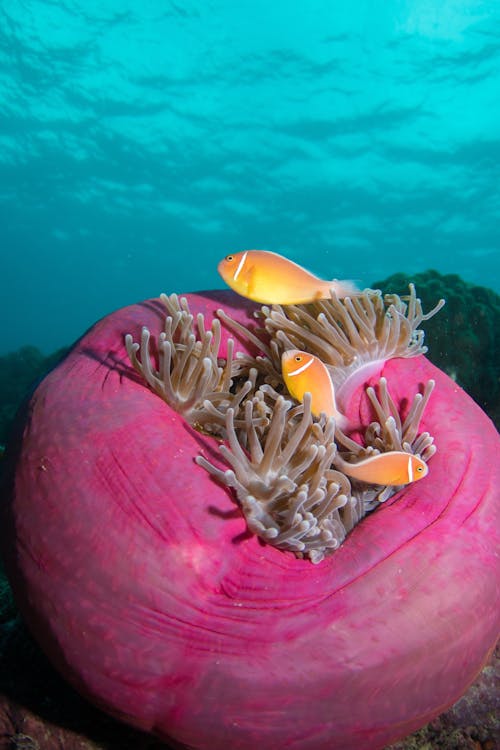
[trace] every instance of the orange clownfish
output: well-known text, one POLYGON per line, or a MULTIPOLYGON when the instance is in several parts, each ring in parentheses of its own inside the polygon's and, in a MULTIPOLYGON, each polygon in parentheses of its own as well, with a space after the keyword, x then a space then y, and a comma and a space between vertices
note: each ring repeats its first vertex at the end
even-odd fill
POLYGON ((337 426, 344 427, 348 420, 337 409, 333 382, 325 365, 318 357, 303 351, 294 349, 286 351, 282 354, 282 373, 285 384, 291 396, 298 401, 303 402, 304 394, 308 391, 312 396, 311 411, 317 417, 322 411, 329 417, 335 417, 337 426))
POLYGON ((348 281, 330 281, 322 280, 286 258, 273 252, 257 250, 249 250, 227 255, 218 265, 218 272, 229 286, 240 295, 262 304, 279 304, 283 305, 302 304, 329 297, 332 288, 339 298, 359 293, 355 285, 348 281))
POLYGON ((349 463, 337 455, 334 461, 334 466, 348 476, 363 482, 380 485, 405 485, 418 480, 426 476, 428 472, 428 466, 421 458, 413 454, 402 451, 390 451, 368 457, 356 463, 349 463))

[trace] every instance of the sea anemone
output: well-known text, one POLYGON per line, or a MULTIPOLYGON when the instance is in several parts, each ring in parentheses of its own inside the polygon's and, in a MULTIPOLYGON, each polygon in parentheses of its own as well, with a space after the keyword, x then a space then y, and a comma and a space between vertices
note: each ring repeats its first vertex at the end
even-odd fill
MULTIPOLYGON (((368 290, 352 299, 340 300, 336 297, 306 305, 264 307, 255 314, 264 321, 264 329, 251 333, 219 309, 218 315, 229 326, 266 354, 254 358, 243 355, 233 360, 234 340, 227 339, 227 358, 220 358, 221 327, 216 318, 207 331, 202 313, 197 315, 196 331, 186 298, 160 295, 167 312, 163 329, 153 350, 147 326, 142 328, 140 345, 128 333, 124 340, 132 364, 156 394, 198 428, 229 440, 229 446, 220 449, 230 469, 222 470, 202 456, 196 461, 222 483, 234 489, 249 530, 280 549, 289 550, 316 563, 335 550, 358 521, 395 492, 395 487, 368 488, 355 482, 353 492, 349 479, 333 467, 337 450, 334 419, 320 425, 311 415, 310 398, 303 407, 294 408, 270 384, 284 388, 278 368, 282 352, 297 345, 327 360, 334 385, 348 386, 352 394, 354 385, 380 371, 385 361, 396 356, 408 358, 425 352, 424 333, 417 327, 441 308, 443 299, 425 316, 412 284, 406 302, 395 295, 382 296, 378 291, 368 290)), ((349 450, 350 459, 391 450, 403 450, 429 459, 436 450, 428 434, 414 445, 420 420, 434 383, 428 383, 423 396, 418 393, 404 425, 383 379, 379 403, 372 388, 367 392, 380 422, 369 424, 363 447, 336 429, 340 440, 349 450)))
MULTIPOLYGON (((6 452, 0 532, 6 567, 22 615, 55 666, 84 695, 111 714, 179 746, 208 750, 294 747, 303 750, 376 750, 430 720, 459 697, 481 669, 498 635, 498 432, 465 392, 423 357, 390 359, 381 367, 387 386, 370 377, 380 407, 358 387, 346 411, 349 421, 364 428, 344 437, 364 449, 383 450, 400 440, 425 453, 431 432, 438 446, 427 477, 386 500, 354 527, 341 544, 317 566, 250 532, 229 488, 193 460, 200 454, 214 467, 243 478, 242 487, 258 487, 259 473, 252 457, 268 450, 269 467, 285 455, 311 499, 318 488, 336 504, 348 485, 330 469, 333 487, 314 485, 305 467, 333 457, 331 422, 308 418, 308 404, 293 405, 273 381, 264 338, 248 315, 256 309, 232 294, 220 292, 186 296, 195 322, 201 313, 210 332, 217 307, 263 342, 260 346, 221 325, 219 350, 193 345, 193 382, 201 384, 200 395, 189 403, 189 421, 158 397, 130 363, 123 339, 127 332, 139 343, 143 326, 155 333, 164 329, 165 307, 156 299, 117 311, 95 325, 38 387, 18 419, 16 432, 6 452), (299 440, 296 454, 288 460, 285 443, 269 438, 275 414, 276 428, 299 440), (208 402, 213 433, 197 426, 198 414, 208 402), (414 427, 431 379, 436 383, 414 436, 414 427), (315 457, 308 455, 303 428, 319 443, 315 457), (205 381, 200 352, 211 361, 210 380, 205 381), (235 409, 234 400, 247 381, 252 384, 235 409), (227 351, 232 334, 243 357, 227 351), (240 422, 247 424, 247 442, 242 441, 240 422)), ((335 450, 347 455, 359 449, 334 430, 335 450)), ((159 354, 152 339, 144 351, 160 374, 159 354)), ((172 353, 171 372, 182 350, 172 353)))
POLYGON ((229 448, 222 445, 220 449, 231 469, 223 471, 200 455, 196 461, 228 487, 234 488, 249 529, 266 541, 281 549, 294 551, 298 556, 306 556, 318 563, 327 552, 337 548, 347 533, 364 514, 364 510, 351 495, 348 478, 331 468, 336 450, 334 439, 335 422, 331 418, 324 427, 312 422, 309 397, 305 401, 304 406, 292 410, 290 402, 279 395, 275 403, 269 429, 263 442, 253 421, 254 401, 247 401, 244 429, 248 437, 248 452, 241 447, 234 424, 234 412, 230 408, 227 413, 226 426, 229 448))
POLYGON ((227 357, 221 367, 218 357, 221 340, 221 329, 219 320, 213 319, 209 331, 205 327, 203 314, 199 313, 196 320, 196 333, 193 328, 194 318, 185 299, 174 294, 169 297, 163 293, 160 298, 169 313, 165 318, 164 330, 159 335, 155 355, 159 361, 156 367, 150 351, 150 333, 147 327, 142 327, 140 344, 135 342, 130 334, 125 335, 125 345, 132 364, 144 378, 152 389, 156 393, 190 422, 198 424, 207 416, 202 409, 203 401, 215 400, 220 403, 226 395, 226 405, 234 400, 230 395, 233 340, 227 339, 227 357), (136 355, 140 350, 140 358, 136 355))
MULTIPOLYGON (((251 335, 251 340, 265 350, 269 369, 268 374, 280 379, 281 354, 288 349, 298 349, 307 351, 319 357, 329 368, 338 401, 343 406, 347 404, 355 389, 375 375, 381 372, 384 362, 395 357, 406 358, 426 353, 427 349, 424 343, 424 332, 419 328, 420 324, 434 316, 446 302, 442 298, 427 314, 423 312, 421 302, 417 297, 414 285, 409 283, 409 295, 382 294, 377 290, 368 289, 354 297, 340 300, 333 293, 331 299, 317 301, 306 305, 274 306, 263 306, 257 316, 263 323, 265 333, 270 340, 266 346, 256 335, 251 335)), ((226 323, 245 336, 245 331, 221 310, 217 313, 226 323)))

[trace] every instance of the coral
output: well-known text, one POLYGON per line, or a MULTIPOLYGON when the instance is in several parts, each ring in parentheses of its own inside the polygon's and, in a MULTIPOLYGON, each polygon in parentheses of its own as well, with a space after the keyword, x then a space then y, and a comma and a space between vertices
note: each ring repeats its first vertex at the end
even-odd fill
MULTIPOLYGON (((468 283, 455 274, 443 275, 436 271, 430 270, 412 276, 424 304, 428 305, 439 296, 445 296, 446 305, 441 314, 426 324, 426 340, 429 346, 431 360, 467 391, 490 416, 500 430, 500 382, 498 375, 500 368, 500 348, 498 344, 498 331, 500 327, 500 296, 490 289, 468 283)), ((375 284, 378 288, 403 293, 410 279, 404 273, 398 273, 375 284)))
POLYGON ((61 360, 68 350, 67 348, 61 349, 46 357, 35 346, 26 346, 16 351, 0 356, 0 444, 6 442, 10 425, 21 402, 28 394, 36 382, 40 379, 61 360))

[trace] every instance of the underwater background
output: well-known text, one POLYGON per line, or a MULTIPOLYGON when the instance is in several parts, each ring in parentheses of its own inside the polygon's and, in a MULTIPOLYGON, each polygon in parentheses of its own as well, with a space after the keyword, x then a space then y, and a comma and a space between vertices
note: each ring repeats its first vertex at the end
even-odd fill
MULTIPOLYGON (((402 293, 413 280, 427 310, 445 296, 446 308, 424 326, 432 360, 460 383, 500 426, 500 399, 498 333, 500 322, 500 0, 311 0, 307 2, 206 0, 0 0, 0 324, 0 456, 17 407, 33 381, 55 364, 61 352, 99 318, 115 309, 149 297, 225 286, 216 271, 217 262, 228 253, 253 247, 282 253, 324 278, 352 278, 360 285, 402 293)), ((82 702, 55 674, 19 624, 7 584, 0 569, 0 711, 15 717, 2 731, 22 739, 55 725, 47 747, 77 747, 84 730, 91 738, 87 747, 156 750, 156 741, 119 726, 82 702), (14 716, 12 705, 18 700, 32 712, 14 716)), ((457 706, 393 750, 435 747, 494 750, 498 729, 498 651, 494 662, 457 706)))
POLYGON ((233 2, 229 0, 98 0, 2 0, 0 7, 0 200, 2 289, 0 297, 1 354, 32 344, 45 354, 70 343, 96 320, 116 308, 160 293, 224 287, 215 267, 222 255, 250 247, 278 251, 326 278, 353 278, 364 287, 397 271, 411 276, 430 267, 500 292, 499 220, 500 134, 500 3, 495 0, 401 0, 233 2))

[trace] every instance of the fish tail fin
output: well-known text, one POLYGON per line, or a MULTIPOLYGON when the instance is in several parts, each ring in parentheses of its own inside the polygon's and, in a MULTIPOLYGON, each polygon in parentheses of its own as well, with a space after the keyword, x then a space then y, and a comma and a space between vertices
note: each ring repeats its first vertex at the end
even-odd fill
POLYGON ((340 280, 334 279, 328 283, 329 289, 333 290, 338 298, 341 299, 348 296, 356 296, 360 294, 361 290, 357 286, 354 281, 348 280, 340 280))

